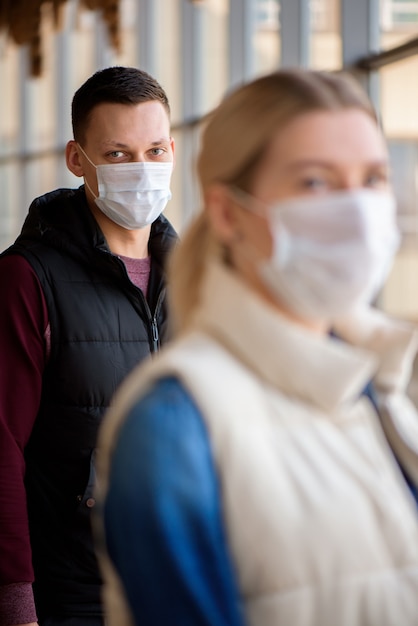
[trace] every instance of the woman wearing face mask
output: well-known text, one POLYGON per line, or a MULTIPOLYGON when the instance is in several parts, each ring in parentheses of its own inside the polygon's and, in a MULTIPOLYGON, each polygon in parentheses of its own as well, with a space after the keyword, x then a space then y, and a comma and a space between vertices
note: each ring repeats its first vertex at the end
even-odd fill
POLYGON ((102 429, 99 480, 102 515, 97 524, 108 551, 100 554, 107 584, 109 625, 125 623, 212 626, 416 626, 418 613, 418 516, 412 488, 418 479, 418 415, 404 393, 418 338, 407 324, 393 320, 371 306, 386 277, 399 243, 395 203, 388 178, 388 154, 373 110, 364 93, 348 77, 302 70, 278 72, 258 79, 232 92, 212 115, 204 131, 197 167, 205 206, 177 248, 171 268, 173 308, 178 339, 157 358, 133 374, 120 391, 102 429), (373 400, 363 392, 372 382, 373 400))

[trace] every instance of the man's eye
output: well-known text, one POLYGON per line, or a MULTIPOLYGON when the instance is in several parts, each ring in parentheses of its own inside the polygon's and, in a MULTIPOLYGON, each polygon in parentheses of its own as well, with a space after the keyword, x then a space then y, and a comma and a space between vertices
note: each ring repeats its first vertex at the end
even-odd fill
POLYGON ((154 156, 160 156, 165 151, 161 148, 155 148, 151 150, 151 154, 154 156))
POLYGON ((108 156, 112 158, 119 158, 125 155, 124 154, 122 151, 113 151, 109 153, 108 156))

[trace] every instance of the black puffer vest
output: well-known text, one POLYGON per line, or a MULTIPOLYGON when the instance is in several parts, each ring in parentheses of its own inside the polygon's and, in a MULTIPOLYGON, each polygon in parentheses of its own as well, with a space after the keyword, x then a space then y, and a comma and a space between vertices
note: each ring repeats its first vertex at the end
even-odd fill
POLYGON ((177 239, 168 221, 162 216, 153 224, 150 237, 151 271, 147 303, 141 291, 131 283, 122 261, 111 253, 102 234, 87 205, 84 189, 75 190, 57 190, 34 201, 19 237, 7 253, 22 255, 30 262, 40 280, 47 304, 51 333, 51 352, 43 379, 42 402, 32 435, 26 450, 26 483, 35 578, 35 596, 39 615, 101 615, 100 578, 94 552, 90 524, 90 514, 93 506, 94 456, 98 426, 118 385, 141 360, 157 349, 167 334, 163 261, 177 239))

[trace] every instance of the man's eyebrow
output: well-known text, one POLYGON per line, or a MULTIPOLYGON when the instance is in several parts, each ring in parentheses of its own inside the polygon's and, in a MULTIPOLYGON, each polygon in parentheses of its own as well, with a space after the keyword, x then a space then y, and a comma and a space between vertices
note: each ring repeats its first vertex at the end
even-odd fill
POLYGON ((123 143, 112 140, 104 140, 102 143, 102 145, 106 147, 119 148, 128 148, 128 145, 123 143))
POLYGON ((159 145, 163 143, 169 143, 170 141, 170 137, 164 137, 155 141, 151 142, 151 145, 155 146, 159 145))
MULTIPOLYGON (((103 146, 108 147, 126 149, 128 149, 130 146, 127 144, 122 143, 118 141, 112 140, 104 140, 102 143, 103 146)), ((168 137, 163 137, 161 138, 151 142, 150 145, 152 146, 156 146, 167 143, 170 143, 170 138, 168 137)))

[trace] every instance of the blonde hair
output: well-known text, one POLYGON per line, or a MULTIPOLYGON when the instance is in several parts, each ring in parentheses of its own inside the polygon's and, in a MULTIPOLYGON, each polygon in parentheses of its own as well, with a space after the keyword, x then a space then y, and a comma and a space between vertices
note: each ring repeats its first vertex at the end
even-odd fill
MULTIPOLYGON (((197 162, 197 171, 203 199, 209 187, 216 182, 235 186, 247 192, 251 190, 253 176, 274 134, 286 125, 291 119, 308 112, 324 110, 334 111, 349 108, 360 109, 377 121, 376 114, 369 99, 358 83, 349 75, 341 73, 331 73, 300 69, 279 71, 261 77, 238 88, 228 95, 209 117, 203 133, 200 151, 197 162)), ((193 312, 198 304, 200 285, 207 261, 213 254, 219 254, 220 245, 213 237, 204 208, 188 228, 172 257, 169 272, 171 311, 175 331, 181 331, 189 326, 193 312)))

